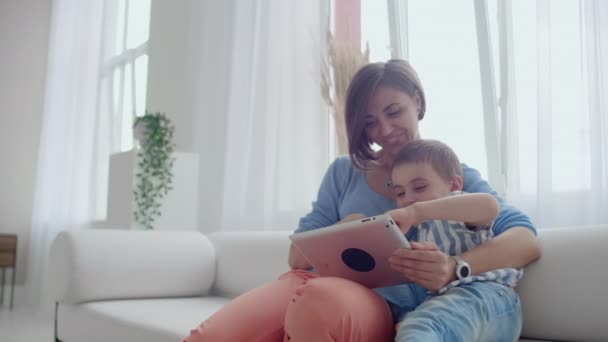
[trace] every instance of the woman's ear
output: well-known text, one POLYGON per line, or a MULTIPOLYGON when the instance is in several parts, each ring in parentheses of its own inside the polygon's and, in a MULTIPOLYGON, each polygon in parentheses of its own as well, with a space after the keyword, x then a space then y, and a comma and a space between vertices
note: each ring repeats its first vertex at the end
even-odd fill
POLYGON ((462 191, 463 189, 463 179, 461 176, 455 175, 457 176, 453 176, 450 183, 451 183, 451 190, 449 191, 462 191))
POLYGON ((422 104, 423 106, 422 96, 419 90, 417 89, 416 88, 414 95, 414 100, 416 104, 416 111, 418 119, 418 120, 422 120, 424 113, 422 113, 422 104))
POLYGON ((422 100, 421 95, 418 89, 416 89, 414 93, 414 101, 415 101, 418 114, 420 114, 422 104, 422 100))

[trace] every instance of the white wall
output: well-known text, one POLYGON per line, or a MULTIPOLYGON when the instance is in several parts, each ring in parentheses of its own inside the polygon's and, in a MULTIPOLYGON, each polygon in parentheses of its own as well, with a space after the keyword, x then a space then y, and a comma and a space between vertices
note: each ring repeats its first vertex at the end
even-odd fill
POLYGON ((26 273, 27 246, 29 241, 37 159, 41 126, 51 9, 52 0, 0 0, 0 9, 0 161, 0 233, 17 233, 19 241, 17 263, 17 283, 22 284, 26 273))
POLYGON ((191 116, 187 115, 185 109, 186 101, 185 94, 187 87, 186 83, 187 61, 188 56, 184 53, 188 46, 188 37, 190 30, 190 12, 192 5, 192 0, 174 0, 170 1, 152 0, 151 5, 151 12, 149 40, 149 64, 146 109, 153 112, 165 112, 176 128, 174 139, 177 151, 191 151, 192 145, 192 131, 191 116))
POLYGON ((172 1, 152 0, 150 28, 147 108, 152 111, 166 112, 175 125, 175 139, 177 150, 198 153, 200 159, 198 214, 199 230, 206 232, 218 230, 220 222, 224 169, 224 160, 223 149, 216 147, 224 143, 225 115, 228 104, 227 91, 229 57, 225 49, 203 51, 199 41, 212 41, 214 47, 232 42, 232 24, 234 13, 232 1, 202 0, 178 0, 172 1), (192 19, 192 14, 212 10, 218 14, 212 21, 202 22, 192 19), (203 77, 214 82, 198 83, 203 77))
MULTIPOLYGON (((2 108, 0 131, 0 156, 2 163, 0 170, 0 233, 18 233, 19 245, 17 282, 22 285, 25 279, 37 163, 42 116, 52 0, 0 0, 0 104, 2 108)), ((227 101, 214 95, 222 92, 218 89, 210 89, 205 97, 209 118, 197 118, 192 114, 192 107, 196 106, 202 94, 192 94, 191 73, 200 72, 218 79, 218 88, 222 88, 227 56, 218 55, 210 51, 193 51, 190 47, 191 39, 214 39, 220 44, 229 41, 230 33, 222 17, 214 23, 190 23, 190 11, 207 6, 221 6, 225 15, 231 16, 231 9, 228 3, 211 1, 176 0, 172 1, 152 0, 150 36, 150 56, 148 82, 147 110, 167 112, 176 126, 175 139, 178 151, 193 152, 195 145, 206 144, 210 146, 209 151, 200 155, 201 167, 205 169, 198 188, 206 194, 199 205, 204 211, 199 214, 200 226, 210 230, 218 229, 223 171, 223 156, 213 151, 213 145, 222 140, 223 108, 227 101), (206 128, 207 134, 200 136, 193 136, 196 124, 206 128), (198 65, 199 57, 211 61, 213 65, 198 65), (175 52, 190 51, 189 55, 175 52)))

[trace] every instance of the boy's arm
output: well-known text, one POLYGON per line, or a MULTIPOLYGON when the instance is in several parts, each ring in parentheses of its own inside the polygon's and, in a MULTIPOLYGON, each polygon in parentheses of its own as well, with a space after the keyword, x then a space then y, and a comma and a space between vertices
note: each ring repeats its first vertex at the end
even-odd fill
POLYGON ((422 202, 418 202, 408 207, 393 210, 388 213, 405 232, 410 227, 429 220, 446 220, 461 221, 474 226, 488 225, 495 219, 499 212, 499 205, 494 196, 486 193, 472 193, 470 194, 462 194, 449 196, 438 199, 422 202))
POLYGON ((462 194, 449 196, 434 200, 414 203, 411 208, 414 210, 414 216, 417 220, 416 224, 430 220, 448 220, 461 221, 475 226, 488 225, 496 218, 500 210, 498 202, 492 195, 485 193, 473 193, 469 194, 462 194))

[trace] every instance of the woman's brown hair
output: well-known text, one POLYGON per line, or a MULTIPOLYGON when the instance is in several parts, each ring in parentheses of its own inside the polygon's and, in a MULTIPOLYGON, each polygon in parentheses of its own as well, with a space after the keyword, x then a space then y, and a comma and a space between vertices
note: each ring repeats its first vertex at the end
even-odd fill
POLYGON ((424 117, 426 106, 424 91, 422 85, 416 72, 406 60, 390 60, 386 62, 371 63, 362 67, 354 76, 349 85, 346 98, 345 116, 350 158, 356 167, 363 168, 367 160, 377 160, 371 147, 372 143, 365 130, 365 119, 367 112, 369 99, 379 85, 388 86, 404 92, 413 97, 418 94, 421 100, 421 105, 418 119, 420 120, 424 117))

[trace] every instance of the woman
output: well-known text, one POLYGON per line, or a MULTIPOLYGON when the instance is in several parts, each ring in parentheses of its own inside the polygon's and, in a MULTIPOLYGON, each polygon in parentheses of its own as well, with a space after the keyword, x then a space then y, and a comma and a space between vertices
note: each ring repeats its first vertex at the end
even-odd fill
MULTIPOLYGON (((472 324, 452 328, 449 323, 434 321, 432 309, 418 308, 426 296, 426 291, 439 289, 456 278, 456 262, 431 243, 413 243, 412 251, 399 255, 402 270, 416 283, 371 290, 347 280, 335 278, 320 278, 314 273, 307 271, 311 267, 292 245, 288 261, 293 270, 272 283, 253 290, 235 299, 199 326, 185 341, 277 341, 284 340, 305 341, 392 341, 395 337, 394 324, 405 318, 404 323, 414 316, 423 326, 421 338, 427 340, 470 340, 517 339, 521 322, 511 322, 519 315, 504 315, 484 306, 483 295, 478 298, 477 307, 488 314, 472 324), (478 328, 493 325, 514 327, 508 335, 478 328), (502 321, 506 316, 510 321, 502 321)), ((350 157, 337 158, 329 168, 320 187, 318 197, 311 212, 300 220, 297 232, 329 226, 337 222, 381 214, 396 208, 390 182, 390 172, 395 154, 410 142, 420 138, 417 122, 425 116, 426 104, 423 88, 415 71, 406 61, 392 60, 385 63, 368 64, 357 72, 348 89, 346 108, 346 120, 350 157), (371 147, 373 142, 382 149, 376 152, 371 147)), ((461 256, 475 274, 502 268, 521 268, 540 256, 540 248, 535 236, 535 229, 526 215, 506 205, 500 197, 501 211, 493 226, 496 237, 491 241, 474 248, 461 256)), ((463 165, 464 191, 496 194, 475 170, 463 165)), ((513 312, 520 312, 519 300, 515 297, 507 304, 513 312)), ((462 314, 457 307, 454 314, 462 314)), ((407 235, 410 240, 416 237, 407 235)))

